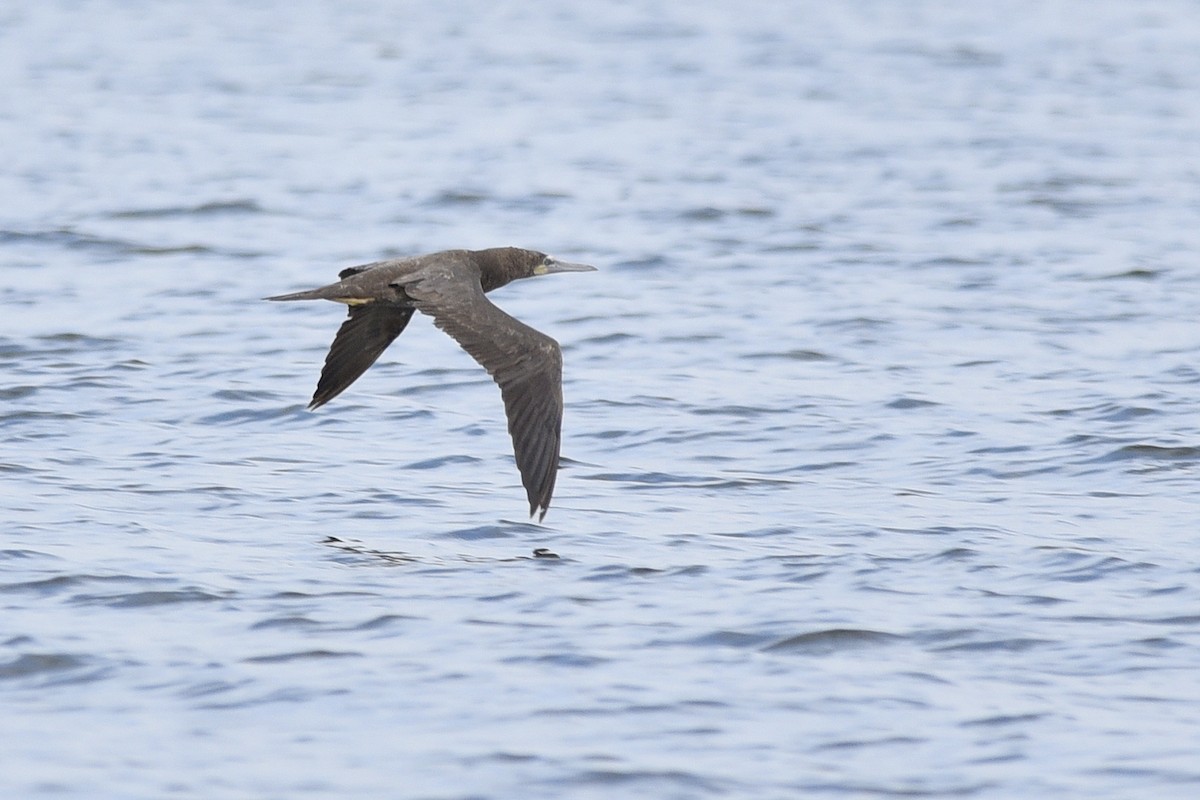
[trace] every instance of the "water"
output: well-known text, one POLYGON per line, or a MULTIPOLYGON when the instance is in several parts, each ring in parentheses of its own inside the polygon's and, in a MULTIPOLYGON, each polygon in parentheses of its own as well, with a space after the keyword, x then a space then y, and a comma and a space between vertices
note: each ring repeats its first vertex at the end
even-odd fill
POLYGON ((1200 18, 1193 3, 1161 2, 444 4, 29 3, 0 10, 0 129, 8 165, 0 174, 2 524, 0 644, 0 796, 97 798, 968 797, 1193 798, 1200 790, 1200 537, 1197 506, 1200 198, 1200 18), (600 265, 601 272, 518 282, 493 296, 507 310, 562 341, 566 362, 565 464, 545 526, 528 522, 495 386, 452 342, 419 317, 371 373, 320 413, 303 410, 342 312, 331 305, 274 306, 257 298, 325 283, 342 267, 392 255, 508 243, 600 265))

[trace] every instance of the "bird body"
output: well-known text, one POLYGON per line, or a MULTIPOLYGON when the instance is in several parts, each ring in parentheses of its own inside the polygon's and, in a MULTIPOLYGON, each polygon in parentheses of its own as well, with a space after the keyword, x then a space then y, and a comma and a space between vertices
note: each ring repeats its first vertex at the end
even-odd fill
POLYGON ((417 310, 431 317, 436 326, 451 336, 491 375, 500 388, 517 465, 530 503, 530 513, 543 519, 552 497, 559 460, 563 404, 561 386, 562 354, 557 342, 499 309, 486 298, 486 293, 518 279, 557 272, 593 271, 595 267, 559 261, 540 252, 513 248, 495 248, 481 251, 453 250, 347 268, 339 272, 339 281, 320 288, 266 298, 277 301, 326 299, 348 305, 348 316, 334 338, 309 408, 315 409, 337 396, 362 375, 403 331, 417 310))

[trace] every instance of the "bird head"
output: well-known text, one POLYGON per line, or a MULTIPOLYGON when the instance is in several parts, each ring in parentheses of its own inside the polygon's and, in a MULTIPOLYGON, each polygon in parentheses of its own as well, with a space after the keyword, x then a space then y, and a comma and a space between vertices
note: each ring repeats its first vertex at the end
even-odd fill
POLYGON ((565 272, 576 272, 597 271, 596 267, 585 264, 562 261, 552 256, 539 253, 532 254, 541 258, 533 264, 532 273, 533 277, 547 274, 565 272))

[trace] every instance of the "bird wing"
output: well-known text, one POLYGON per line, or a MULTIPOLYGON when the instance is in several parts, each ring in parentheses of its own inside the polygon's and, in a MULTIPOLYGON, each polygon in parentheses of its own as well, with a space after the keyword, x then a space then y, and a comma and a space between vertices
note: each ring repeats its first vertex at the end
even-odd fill
POLYGON ((539 520, 543 518, 549 506, 556 480, 559 461, 563 404, 561 384, 562 364, 561 349, 556 341, 505 313, 486 298, 476 273, 462 265, 430 273, 402 287, 418 309, 432 318, 435 325, 456 340, 492 377, 499 386, 505 408, 517 466, 530 503, 531 516, 540 511, 539 520))
POLYGON ((309 405, 309 409, 315 409, 337 396, 363 374, 404 329, 414 313, 414 309, 402 307, 383 302, 372 302, 350 306, 348 316, 339 329, 328 352, 316 390, 309 405))

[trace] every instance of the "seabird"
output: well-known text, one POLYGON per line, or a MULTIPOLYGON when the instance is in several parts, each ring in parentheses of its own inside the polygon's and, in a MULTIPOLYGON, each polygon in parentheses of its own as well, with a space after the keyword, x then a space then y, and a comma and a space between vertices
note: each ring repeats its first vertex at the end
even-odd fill
POLYGON ((484 294, 518 279, 554 273, 593 271, 593 266, 561 261, 540 252, 508 247, 475 251, 453 250, 350 267, 339 272, 340 281, 317 289, 265 298, 272 301, 329 300, 349 305, 349 315, 334 337, 309 408, 316 409, 341 393, 368 369, 405 328, 416 310, 432 317, 435 325, 456 340, 491 376, 500 387, 517 464, 530 504, 530 515, 543 520, 552 498, 559 461, 563 404, 561 383, 562 357, 558 342, 504 312, 487 299, 484 294))

